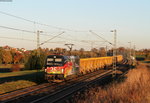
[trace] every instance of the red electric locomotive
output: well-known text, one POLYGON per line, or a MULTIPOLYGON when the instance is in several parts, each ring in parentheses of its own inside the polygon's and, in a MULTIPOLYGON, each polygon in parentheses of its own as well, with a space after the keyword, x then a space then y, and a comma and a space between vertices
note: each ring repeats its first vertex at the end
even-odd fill
POLYGON ((48 57, 47 55, 45 66, 45 79, 49 81, 58 81, 62 80, 61 81, 65 79, 69 76, 75 74, 77 74, 79 71, 79 57, 77 56, 72 56, 56 55, 49 55, 48 57))

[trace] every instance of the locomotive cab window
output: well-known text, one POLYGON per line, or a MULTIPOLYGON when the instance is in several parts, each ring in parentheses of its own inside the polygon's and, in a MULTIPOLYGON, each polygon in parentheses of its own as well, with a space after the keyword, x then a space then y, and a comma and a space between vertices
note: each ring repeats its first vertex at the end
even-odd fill
POLYGON ((53 62, 53 58, 49 58, 48 57, 47 62, 51 63, 49 62, 53 62))
POLYGON ((62 62, 62 58, 57 58, 56 57, 55 62, 62 62))
POLYGON ((52 55, 47 57, 46 65, 51 67, 58 66, 63 66, 66 62, 68 58, 66 56, 62 56, 58 55, 59 56, 52 55))

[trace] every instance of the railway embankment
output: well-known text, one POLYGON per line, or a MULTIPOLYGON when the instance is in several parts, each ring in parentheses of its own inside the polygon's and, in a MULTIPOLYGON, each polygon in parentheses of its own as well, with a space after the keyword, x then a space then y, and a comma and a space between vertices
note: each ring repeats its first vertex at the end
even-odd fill
POLYGON ((79 95, 75 97, 74 102, 77 103, 150 103, 150 68, 150 64, 143 63, 139 63, 139 64, 136 68, 129 70, 129 72, 121 78, 121 80, 119 79, 116 81, 106 86, 102 87, 97 87, 91 88, 82 94, 77 94, 79 95))
POLYGON ((37 70, 29 70, 25 71, 12 72, 4 73, 0 73, 0 95, 5 94, 3 93, 8 93, 14 91, 25 88, 36 85, 40 84, 44 82, 44 73, 43 71, 39 71, 37 74, 37 70))

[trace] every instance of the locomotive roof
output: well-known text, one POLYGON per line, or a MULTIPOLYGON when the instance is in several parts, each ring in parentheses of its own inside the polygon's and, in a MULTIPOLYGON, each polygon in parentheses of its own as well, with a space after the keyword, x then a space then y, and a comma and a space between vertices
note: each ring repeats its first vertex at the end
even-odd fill
POLYGON ((68 59, 71 58, 69 59, 73 58, 71 59, 75 58, 79 58, 79 56, 71 56, 61 55, 51 54, 53 55, 48 55, 47 58, 61 58, 68 59))
POLYGON ((48 55, 47 58, 53 58, 55 56, 57 58, 67 58, 67 56, 63 55, 48 55))

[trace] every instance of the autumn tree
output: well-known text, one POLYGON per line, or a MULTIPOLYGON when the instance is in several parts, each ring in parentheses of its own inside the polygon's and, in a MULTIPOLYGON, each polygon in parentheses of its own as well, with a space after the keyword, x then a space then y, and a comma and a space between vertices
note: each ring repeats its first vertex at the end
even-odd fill
POLYGON ((23 54, 19 53, 15 53, 13 60, 14 58, 14 64, 18 63, 22 63, 21 62, 24 57, 23 54))
POLYGON ((12 63, 12 56, 10 51, 8 50, 3 50, 2 55, 3 61, 5 64, 12 63))
POLYGON ((3 54, 3 49, 4 48, 0 47, 0 64, 2 64, 3 60, 2 55, 3 57, 2 52, 3 54))
POLYGON ((99 52, 101 58, 102 57, 106 56, 106 49, 104 47, 100 47, 102 48, 99 48, 99 52))

